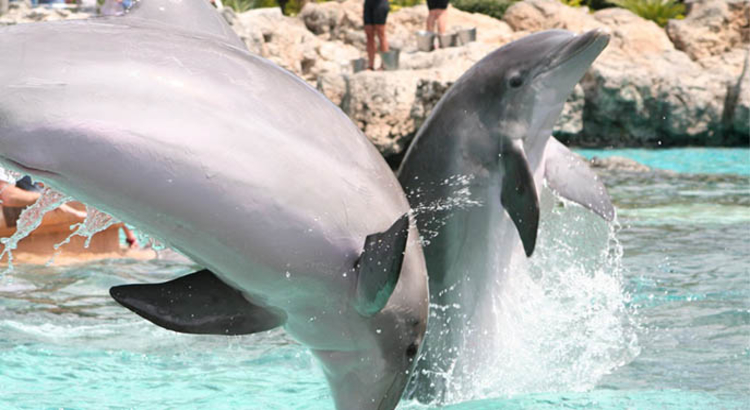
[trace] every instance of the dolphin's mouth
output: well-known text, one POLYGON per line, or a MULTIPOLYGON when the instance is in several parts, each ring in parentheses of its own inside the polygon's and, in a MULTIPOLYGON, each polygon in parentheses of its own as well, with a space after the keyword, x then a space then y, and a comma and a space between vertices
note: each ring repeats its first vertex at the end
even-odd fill
POLYGON ((0 161, 6 164, 20 172, 26 174, 30 174, 41 178, 48 177, 53 177, 60 175, 51 171, 40 169, 35 168, 27 166, 7 157, 0 157, 0 161))
POLYGON ((569 41, 565 43, 561 48, 559 53, 556 53, 557 57, 550 63, 548 71, 552 70, 574 59, 583 53, 591 51, 592 61, 600 54, 609 43, 610 35, 606 30, 598 28, 574 37, 569 41))

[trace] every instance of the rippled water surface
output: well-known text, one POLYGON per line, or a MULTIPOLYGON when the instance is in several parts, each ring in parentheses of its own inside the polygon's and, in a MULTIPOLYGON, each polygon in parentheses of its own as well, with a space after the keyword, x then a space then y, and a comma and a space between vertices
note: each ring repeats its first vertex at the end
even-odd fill
MULTIPOLYGON (((618 210, 617 244, 611 249, 618 259, 603 273, 571 270, 571 257, 591 258, 581 247, 588 232, 561 234, 554 227, 579 217, 580 209, 558 211, 540 238, 542 247, 530 269, 529 283, 516 289, 513 311, 529 314, 515 323, 524 337, 507 356, 511 364, 498 376, 518 389, 484 389, 464 401, 444 406, 449 409, 555 409, 559 408, 648 409, 679 408, 750 408, 750 193, 748 165, 750 150, 700 149, 658 151, 632 150, 617 152, 672 171, 640 174, 611 172, 604 177, 618 210), (527 289, 536 289, 540 311, 529 310, 527 289), (558 345, 565 358, 549 355, 558 345)), ((198 268, 179 256, 150 261, 112 260, 60 267, 21 265, 0 279, 0 408, 183 408, 332 409, 332 401, 322 373, 310 354, 278 330, 252 336, 232 337, 181 335, 154 326, 115 304, 108 296, 108 288, 118 284, 167 280, 198 268)), ((427 407, 407 400, 399 408, 420 410, 427 407)), ((584 155, 608 156, 613 152, 585 150, 584 155)))

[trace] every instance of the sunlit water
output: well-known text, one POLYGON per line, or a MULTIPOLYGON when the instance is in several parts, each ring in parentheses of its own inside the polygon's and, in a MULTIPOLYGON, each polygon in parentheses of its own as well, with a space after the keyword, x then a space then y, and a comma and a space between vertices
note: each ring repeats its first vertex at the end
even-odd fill
POLYGON ((588 158, 596 157, 603 158, 618 156, 632 159, 650 167, 682 173, 703 174, 732 174, 750 176, 750 150, 743 148, 676 148, 657 150, 631 149, 609 149, 605 150, 591 149, 579 149, 575 151, 588 158))
MULTIPOLYGON (((536 254, 525 268, 524 275, 506 287, 507 320, 518 329, 498 355, 505 364, 476 375, 477 386, 465 386, 467 400, 444 407, 449 409, 676 408, 750 408, 750 190, 747 171, 748 150, 701 150, 714 165, 697 164, 677 170, 675 158, 693 157, 695 150, 642 151, 630 152, 652 158, 650 165, 659 167, 659 157, 678 174, 638 174, 612 173, 605 179, 618 209, 620 228, 589 224, 582 210, 574 206, 556 207, 545 222, 536 254), (586 246, 587 240, 598 243, 597 247, 586 246)), ((166 253, 163 259, 150 261, 112 260, 65 267, 20 265, 0 279, 0 408, 186 408, 329 409, 333 405, 324 377, 310 353, 279 331, 239 337, 181 335, 156 327, 115 304, 108 296, 108 288, 118 284, 166 280, 197 269, 190 262, 166 253)), ((427 406, 405 401, 400 409, 423 409, 427 406)))

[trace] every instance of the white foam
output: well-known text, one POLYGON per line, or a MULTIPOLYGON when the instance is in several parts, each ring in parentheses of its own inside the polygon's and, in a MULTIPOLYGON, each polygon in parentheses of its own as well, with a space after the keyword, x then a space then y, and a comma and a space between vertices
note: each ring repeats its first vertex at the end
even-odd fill
MULTIPOLYGON (((499 273, 495 282, 483 284, 490 289, 490 299, 476 309, 482 313, 470 319, 462 337, 463 345, 458 352, 445 352, 450 356, 456 356, 453 367, 443 374, 418 374, 419 384, 430 383, 435 387, 434 403, 439 405, 539 392, 568 391, 583 391, 593 388, 603 376, 631 361, 639 352, 634 315, 627 307, 629 297, 622 288, 622 248, 616 238, 618 223, 610 224, 580 206, 554 198, 546 189, 542 198, 542 214, 536 250, 532 258, 527 259, 519 246, 508 271, 499 273)), ((432 307, 430 331, 440 331, 441 338, 454 331, 449 324, 451 320, 466 320, 457 307, 432 307)))

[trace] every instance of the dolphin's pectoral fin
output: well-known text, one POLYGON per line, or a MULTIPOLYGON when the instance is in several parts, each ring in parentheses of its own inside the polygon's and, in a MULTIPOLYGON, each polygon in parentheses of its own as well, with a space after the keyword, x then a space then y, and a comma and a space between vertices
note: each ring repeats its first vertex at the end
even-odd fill
POLYGON ((527 256, 531 256, 535 246, 539 221, 539 201, 532 173, 522 148, 517 144, 512 143, 505 146, 500 156, 500 163, 504 170, 501 191, 501 203, 516 226, 527 256))
POLYGON ((591 210, 608 221, 614 220, 615 210, 604 185, 597 176, 583 160, 554 138, 550 138, 545 149, 545 178, 549 187, 559 195, 591 210))
POLYGON ((354 268, 358 276, 356 294, 355 308, 362 316, 372 316, 381 310, 387 303, 399 279, 409 232, 409 219, 408 214, 404 214, 385 232, 370 235, 366 237, 364 249, 356 263, 354 268))
POLYGON ((254 333, 272 329, 284 323, 284 316, 255 305, 246 300, 239 291, 227 285, 207 269, 166 282, 155 284, 140 284, 116 286, 110 289, 110 294, 117 302, 155 324, 168 329, 182 333, 236 335, 254 333))

